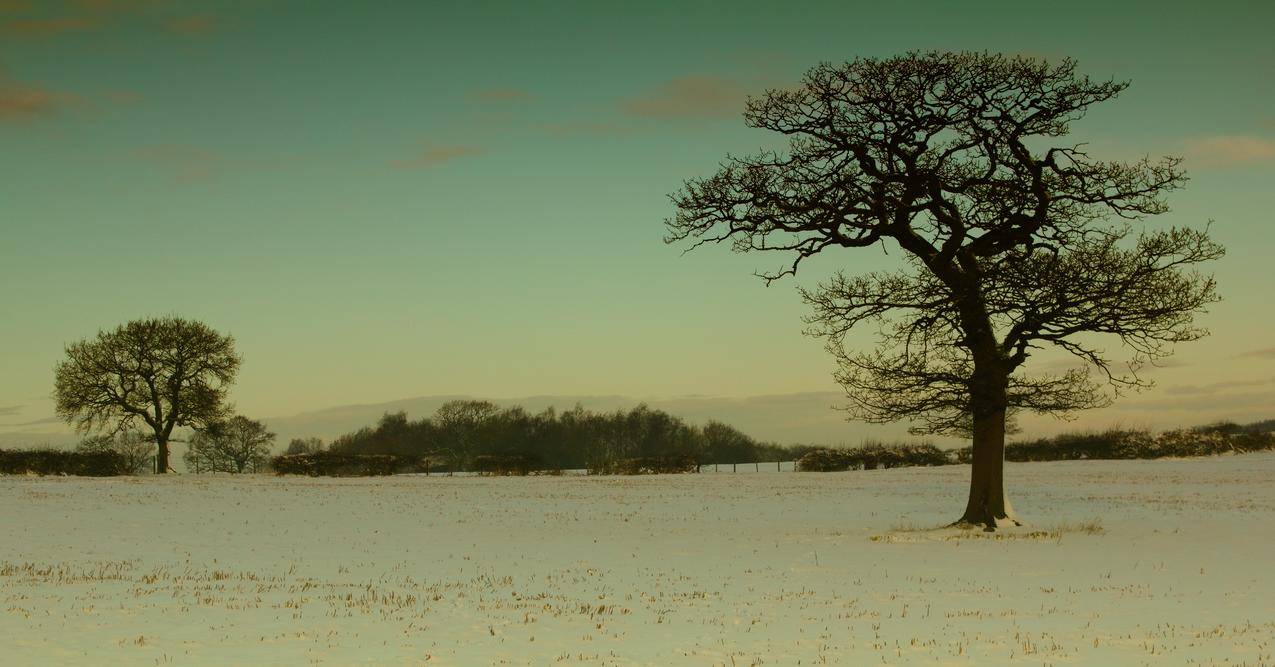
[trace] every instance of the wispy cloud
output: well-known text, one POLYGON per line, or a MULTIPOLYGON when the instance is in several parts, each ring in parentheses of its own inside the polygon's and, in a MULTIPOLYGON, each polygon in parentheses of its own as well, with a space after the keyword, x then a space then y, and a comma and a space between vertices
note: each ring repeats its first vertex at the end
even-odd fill
POLYGON ((22 410, 24 406, 19 405, 17 406, 0 406, 0 416, 9 416, 19 414, 22 410))
POLYGON ((1239 355, 1242 357, 1251 357, 1269 359, 1275 359, 1275 347, 1268 347, 1245 352, 1239 355))
POLYGON ((0 65, 0 122, 30 121, 52 117, 68 109, 91 112, 120 107, 129 107, 141 103, 142 97, 133 91, 117 90, 105 91, 89 96, 53 91, 41 86, 16 81, 8 77, 0 65))
POLYGON ((51 115, 58 107, 56 94, 43 89, 25 86, 0 84, 0 120, 22 120, 36 118, 51 115))
POLYGON ((55 92, 42 87, 16 81, 11 78, 4 67, 0 64, 0 121, 28 120, 51 116, 59 111, 66 105, 74 103, 78 98, 73 95, 55 92))
POLYGON ((1202 412, 1228 411, 1233 413, 1257 408, 1268 409, 1275 397, 1275 392, 1267 391, 1236 393, 1219 392, 1200 394, 1179 395, 1165 398, 1142 400, 1132 400, 1118 401, 1109 409, 1122 412, 1137 411, 1150 411, 1160 413, 1166 411, 1202 412))
POLYGON ((152 165, 171 175, 175 182, 186 184, 206 183, 215 180, 221 171, 226 166, 224 157, 215 151, 184 145, 156 145, 137 149, 132 152, 132 157, 152 165))
POLYGON ((578 121, 554 122, 542 123, 536 126, 551 136, 560 137, 582 136, 599 137, 618 137, 632 135, 635 131, 634 127, 616 122, 577 120, 578 121))
POLYGON ((78 10, 101 13, 125 13, 145 10, 165 6, 170 0, 71 0, 70 5, 78 10))
POLYGON ((112 105, 123 106, 132 106, 141 103, 143 98, 140 94, 134 91, 122 90, 109 90, 101 93, 101 100, 112 105))
POLYGON ((1188 165, 1204 168, 1221 168, 1251 165, 1275 160, 1275 141, 1261 137, 1245 135, 1228 135, 1201 138, 1187 141, 1185 153, 1188 165))
POLYGON ((64 420, 56 415, 44 418, 26 422, 9 424, 5 424, 5 426, 30 426, 60 423, 64 420))
POLYGON ((97 20, 81 17, 63 17, 48 19, 15 19, 0 23, 0 35, 18 38, 39 38, 50 37, 69 32, 79 32, 94 29, 97 25, 97 20))
POLYGON ((1204 385, 1179 385, 1165 387, 1164 392, 1169 395, 1181 396, 1186 395, 1207 395, 1221 393, 1240 388, 1254 387, 1275 384, 1275 379, 1263 379, 1259 380, 1238 380, 1218 382, 1204 385))
POLYGON ((620 102, 620 110, 627 115, 645 118, 668 120, 708 120, 736 118, 742 116, 748 91, 736 81, 710 76, 687 76, 668 81, 638 97, 620 102))
MULTIPOLYGON (((58 5, 67 13, 60 15, 47 15, 36 18, 18 18, 0 21, 0 36, 34 39, 55 37, 70 33, 77 33, 107 29, 128 22, 135 22, 155 30, 161 30, 178 35, 196 37, 208 35, 221 28, 221 21, 211 14, 179 15, 173 13, 169 0, 69 0, 58 5)), ((32 4, 19 0, 0 0, 0 13, 18 13, 30 8, 32 4)))
POLYGON ((400 169, 409 170, 432 168, 458 159, 480 155, 486 152, 484 148, 462 145, 453 145, 449 146, 428 146, 420 150, 414 155, 405 159, 393 160, 389 162, 390 166, 400 169))
POLYGON ((485 89, 473 91, 470 95, 471 99, 478 102, 495 104, 524 103, 534 101, 535 96, 527 90, 508 88, 498 88, 496 89, 485 89))
POLYGON ((182 35, 195 37, 208 35, 216 31, 219 27, 219 23, 216 17, 208 15, 196 15, 168 20, 165 25, 169 32, 182 35))

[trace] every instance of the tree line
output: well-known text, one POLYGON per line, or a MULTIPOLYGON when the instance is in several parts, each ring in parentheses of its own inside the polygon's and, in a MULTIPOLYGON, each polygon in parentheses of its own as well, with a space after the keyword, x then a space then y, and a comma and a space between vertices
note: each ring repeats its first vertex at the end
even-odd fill
MULTIPOLYGON (((552 407, 534 414, 519 406, 502 408, 488 401, 458 400, 445 403, 430 417, 410 421, 405 412, 387 413, 376 424, 336 438, 327 451, 344 454, 386 454, 429 459, 434 467, 456 471, 483 470, 490 466, 510 465, 549 470, 585 469, 598 472, 611 472, 637 461, 702 464, 793 460, 810 448, 781 446, 775 443, 760 441, 727 424, 712 420, 702 426, 688 424, 680 418, 643 404, 628 410, 600 413, 587 410, 578 405, 561 413, 552 407)), ((296 439, 289 444, 287 454, 307 454, 322 450, 320 441, 296 439)))

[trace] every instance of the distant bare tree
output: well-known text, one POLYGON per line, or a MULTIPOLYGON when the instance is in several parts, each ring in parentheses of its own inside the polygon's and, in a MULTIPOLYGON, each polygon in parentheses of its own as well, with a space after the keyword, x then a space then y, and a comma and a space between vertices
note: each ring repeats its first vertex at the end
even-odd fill
POLYGON ((916 432, 973 435, 973 462, 968 500, 960 521, 993 527, 1018 522, 1004 492, 1003 467, 1006 421, 1018 409, 1058 415, 1107 404, 1122 390, 1150 385, 1137 374, 1140 366, 1171 354, 1173 344, 1197 339, 1207 334, 1192 318, 1217 298, 1213 278, 1191 272, 1192 266, 1221 257, 1224 250, 1203 231, 1173 229, 1132 235, 1131 221, 1168 211, 1161 196, 1185 183, 1178 157, 1125 163, 1095 160, 1078 144, 1048 145, 1051 139, 1064 136, 1090 106, 1116 97, 1128 82, 1093 81, 1076 73, 1076 63, 980 53, 911 53, 899 57, 820 65, 807 73, 801 86, 749 100, 745 122, 789 137, 788 150, 725 160, 716 176, 689 181, 673 198, 678 213, 667 222, 668 242, 692 241, 691 247, 729 240, 734 250, 790 253, 791 263, 761 276, 768 282, 796 273, 801 262, 831 248, 898 248, 903 254, 901 270, 848 277, 842 274, 803 295, 814 308, 809 333, 824 337, 839 366, 835 377, 846 389, 851 415, 873 423, 913 419, 916 432), (1030 354, 1046 346, 1077 356, 1079 367, 1061 374, 1024 374, 1030 354), (865 321, 878 325, 881 344, 872 352, 848 350, 845 334, 865 321), (1116 337, 1131 352, 1126 371, 1119 370, 1094 339, 1100 333, 1116 337), (1110 394, 1090 378, 1090 368, 1111 388, 1110 394))
POLYGON ((79 341, 66 346, 67 359, 55 367, 55 393, 57 414, 81 431, 95 431, 111 425, 115 432, 125 432, 140 421, 151 430, 156 451, 156 473, 169 471, 169 441, 176 426, 202 427, 225 416, 224 398, 242 360, 234 353, 233 337, 220 335, 202 323, 173 317, 131 321, 112 331, 100 331, 95 339, 79 341))
POLYGON ((188 468, 201 472, 219 472, 242 473, 260 466, 268 459, 275 434, 268 431, 263 423, 241 416, 236 416, 226 421, 215 423, 197 432, 191 438, 184 460, 188 468))
POLYGON ((716 421, 709 421, 702 429, 704 448, 701 461, 711 463, 734 463, 749 462, 756 458, 757 450, 757 444, 755 440, 732 426, 716 421))
POLYGON ((488 401, 472 400, 453 400, 445 403, 436 410, 432 421, 448 438, 454 466, 460 469, 466 469, 470 464, 480 431, 480 427, 486 422, 496 416, 500 411, 498 406, 488 401))
POLYGON ((286 455, 311 454, 324 451, 325 447, 322 438, 310 437, 308 438, 293 438, 289 443, 284 453, 286 455))
POLYGON ((130 430, 125 432, 112 434, 100 434, 86 438, 77 445, 77 451, 86 452, 113 452, 119 454, 123 459, 125 467, 129 474, 141 474, 152 468, 155 449, 153 436, 143 432, 130 430))

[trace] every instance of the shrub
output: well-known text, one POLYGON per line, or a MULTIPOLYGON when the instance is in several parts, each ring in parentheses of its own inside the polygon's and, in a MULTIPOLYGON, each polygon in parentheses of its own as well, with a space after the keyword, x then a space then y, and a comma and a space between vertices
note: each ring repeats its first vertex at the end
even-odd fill
POLYGON ((1275 449, 1275 432, 1257 432, 1255 431, 1238 434, 1233 437, 1232 443, 1236 450, 1243 452, 1270 450, 1275 449))
POLYGON ((950 464, 952 460, 948 453, 931 444, 896 444, 868 443, 858 448, 815 449, 808 452, 797 461, 797 471, 830 472, 857 469, 871 469, 913 466, 938 466, 950 464))
POLYGON ((676 474, 697 472, 698 468, 698 463, 694 456, 689 454, 676 454, 672 455, 629 458, 621 459, 591 466, 588 470, 589 474, 638 475, 645 474, 676 474))
POLYGON ((527 452, 499 455, 491 454, 478 455, 474 459, 474 469, 481 474, 506 476, 511 475, 525 476, 529 474, 539 466, 540 458, 533 453, 527 452))
POLYGON ((70 475, 93 476, 115 476, 129 473, 129 463, 123 455, 114 451, 97 451, 85 452, 48 449, 37 449, 33 450, 0 450, 0 474, 70 475))
POLYGON ((422 471, 422 460, 416 457, 381 454, 345 454, 329 452, 275 456, 269 463, 277 475, 293 474, 315 476, 372 476, 391 475, 397 473, 422 471))
POLYGON ((848 449, 815 449, 808 452, 796 461, 796 467, 798 471, 823 472, 841 471, 859 467, 848 449))
POLYGON ((124 458, 124 474, 142 474, 153 470, 156 448, 153 435, 138 431, 128 431, 123 433, 113 434, 100 434, 86 438, 77 445, 76 451, 85 453, 98 452, 115 452, 124 458))

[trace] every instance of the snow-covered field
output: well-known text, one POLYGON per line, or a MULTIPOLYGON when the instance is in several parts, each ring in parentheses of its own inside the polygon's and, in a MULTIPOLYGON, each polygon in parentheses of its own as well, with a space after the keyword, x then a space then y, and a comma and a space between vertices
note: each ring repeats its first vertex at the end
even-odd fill
POLYGON ((995 534, 929 529, 959 515, 967 482, 967 467, 813 474, 749 472, 634 478, 575 477, 322 479, 193 475, 118 479, 0 477, 0 663, 17 665, 526 664, 704 665, 901 664, 1275 665, 1275 453, 1202 460, 1008 464, 1011 498, 1030 526, 995 534))

